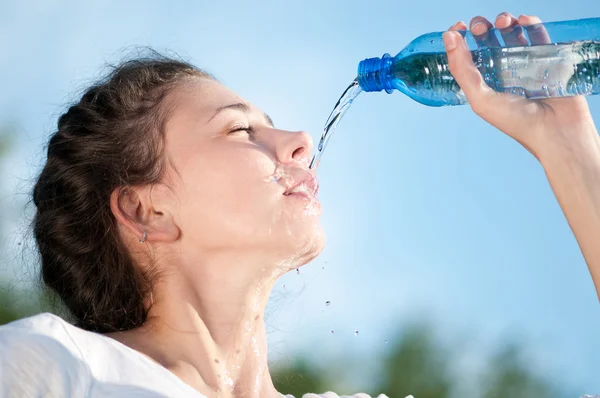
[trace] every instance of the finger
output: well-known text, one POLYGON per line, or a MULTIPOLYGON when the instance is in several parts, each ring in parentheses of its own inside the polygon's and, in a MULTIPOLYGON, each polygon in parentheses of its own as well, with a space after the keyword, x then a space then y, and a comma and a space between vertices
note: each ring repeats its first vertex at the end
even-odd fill
POLYGON ((486 84, 482 76, 473 61, 472 55, 463 38, 458 32, 449 31, 442 34, 448 57, 449 70, 467 97, 470 103, 477 102, 486 96, 491 89, 486 84))
POLYGON ((462 21, 460 21, 450 27, 449 30, 452 31, 465 31, 468 29, 466 24, 462 21))
POLYGON ((479 47, 500 47, 500 43, 494 33, 489 32, 493 27, 490 21, 483 17, 478 16, 473 18, 470 22, 470 30, 473 35, 476 42, 479 47))
POLYGON ((551 43, 550 37, 545 27, 541 25, 542 21, 537 16, 533 16, 521 15, 518 19, 520 25, 524 26, 527 32, 530 41, 532 45, 548 44, 551 43))
POLYGON ((496 17, 495 23, 495 27, 499 30, 504 41, 506 47, 524 46, 528 44, 527 40, 525 37, 523 29, 519 24, 519 20, 511 14, 507 12, 503 12, 496 17))
POLYGON ((449 70, 465 94, 472 109, 485 120, 504 131, 510 131, 512 121, 520 120, 518 116, 527 110, 526 100, 520 97, 508 95, 496 92, 487 86, 479 71, 473 62, 472 56, 466 43, 459 33, 453 31, 449 31, 442 34, 448 57, 449 70))

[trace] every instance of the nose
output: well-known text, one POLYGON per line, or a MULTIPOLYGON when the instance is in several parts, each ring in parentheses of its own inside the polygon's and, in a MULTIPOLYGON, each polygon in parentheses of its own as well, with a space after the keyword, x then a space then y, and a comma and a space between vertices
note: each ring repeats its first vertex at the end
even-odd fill
POLYGON ((281 141, 279 146, 277 149, 277 156, 280 162, 285 163, 297 162, 302 163, 306 163, 307 167, 313 148, 313 142, 312 138, 307 132, 302 131, 300 132, 281 132, 285 135, 281 141))

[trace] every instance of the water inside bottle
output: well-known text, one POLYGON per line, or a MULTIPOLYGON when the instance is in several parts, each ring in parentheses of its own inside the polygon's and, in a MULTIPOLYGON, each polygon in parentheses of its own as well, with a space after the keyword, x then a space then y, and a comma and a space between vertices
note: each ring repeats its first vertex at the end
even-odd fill
POLYGON ((354 100, 362 91, 356 78, 343 93, 335 105, 327 121, 318 145, 316 154, 313 157, 310 164, 310 169, 316 169, 319 163, 323 153, 331 136, 344 115, 347 111, 354 100))
MULTIPOLYGON (((509 93, 533 99, 582 95, 600 94, 600 42, 594 41, 575 41, 577 42, 503 48, 482 48, 472 52, 473 60, 488 85, 496 91, 509 93)), ((399 60, 392 66, 392 73, 399 89, 416 100, 427 105, 437 106, 465 104, 466 100, 464 94, 450 73, 446 53, 415 53, 399 60)))
POLYGON ((585 41, 565 44, 552 44, 537 46, 499 49, 492 51, 490 59, 499 61, 501 65, 488 67, 494 71, 488 78, 490 85, 496 85, 499 90, 535 99, 542 98, 600 94, 600 42, 585 41))

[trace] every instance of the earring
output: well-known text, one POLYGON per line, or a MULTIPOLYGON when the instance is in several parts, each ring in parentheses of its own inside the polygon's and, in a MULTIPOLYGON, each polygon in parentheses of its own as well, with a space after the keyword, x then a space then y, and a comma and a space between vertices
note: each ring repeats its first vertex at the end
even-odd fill
POLYGON ((140 243, 144 243, 146 240, 147 236, 147 232, 145 231, 143 231, 143 233, 142 237, 139 241, 140 243))

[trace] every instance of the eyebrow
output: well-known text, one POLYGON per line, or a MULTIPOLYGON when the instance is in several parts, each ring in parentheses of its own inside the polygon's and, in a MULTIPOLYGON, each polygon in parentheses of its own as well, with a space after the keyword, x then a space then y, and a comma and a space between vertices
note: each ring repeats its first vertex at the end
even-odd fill
MULTIPOLYGON (((218 114, 226 110, 235 110, 246 113, 250 113, 250 108, 247 104, 243 103, 235 103, 220 107, 216 110, 212 117, 207 121, 207 123, 214 119, 218 114)), ((271 127, 274 127, 274 124, 271 118, 264 112, 263 115, 267 122, 271 127)))

